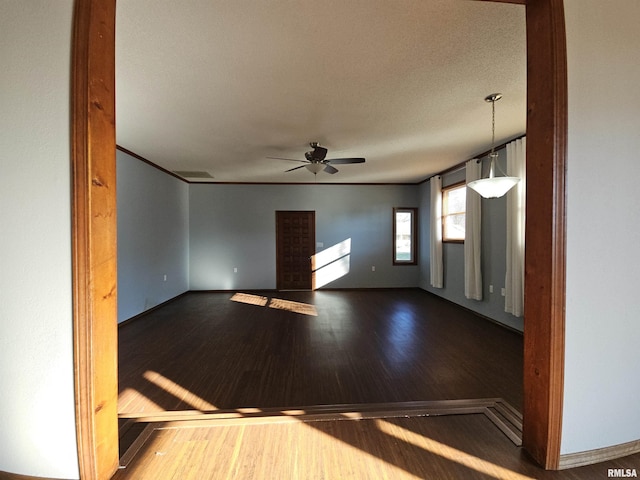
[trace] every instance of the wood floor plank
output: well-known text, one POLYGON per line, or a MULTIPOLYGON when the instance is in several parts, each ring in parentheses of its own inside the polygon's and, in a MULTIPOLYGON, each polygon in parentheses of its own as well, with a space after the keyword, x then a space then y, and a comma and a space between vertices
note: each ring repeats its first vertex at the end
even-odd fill
POLYGON ((302 480, 367 479, 426 479, 449 480, 501 479, 514 480, 587 480, 607 477, 609 468, 639 468, 640 454, 601 464, 557 472, 545 471, 535 465, 482 414, 352 420, 305 421, 259 424, 227 423, 192 426, 193 422, 171 422, 167 424, 155 424, 154 432, 126 468, 119 471, 113 480, 152 480, 199 478, 224 479, 297 479, 302 480))
POLYGON ((120 413, 200 409, 206 408, 275 407, 326 404, 380 403, 465 398, 500 397, 519 409, 522 403, 522 337, 423 291, 408 289, 399 290, 288 292, 259 292, 259 296, 313 305, 318 316, 230 300, 234 293, 190 293, 121 328, 119 342, 120 413))

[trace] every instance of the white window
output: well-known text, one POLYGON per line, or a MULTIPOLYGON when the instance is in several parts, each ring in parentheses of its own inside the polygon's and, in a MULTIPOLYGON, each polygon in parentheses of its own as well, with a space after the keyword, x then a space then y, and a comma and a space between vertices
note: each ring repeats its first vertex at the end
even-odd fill
POLYGON ((413 265, 417 264, 417 237, 416 232, 417 212, 417 208, 393 208, 393 265, 413 265))
POLYGON ((466 195, 466 184, 462 182, 442 189, 442 236, 443 242, 464 242, 465 236, 466 195))

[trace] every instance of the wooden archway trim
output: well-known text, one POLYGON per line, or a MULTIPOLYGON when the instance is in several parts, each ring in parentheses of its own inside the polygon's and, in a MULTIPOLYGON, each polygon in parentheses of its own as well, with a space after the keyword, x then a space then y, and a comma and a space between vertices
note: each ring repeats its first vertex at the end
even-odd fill
MULTIPOLYGON (((83 480, 111 478, 118 465, 117 399, 116 220, 115 159, 115 0, 75 0, 72 69, 72 127, 73 215, 74 353, 77 431, 80 475, 83 480)), ((528 101, 527 134, 528 159, 527 238, 525 304, 524 447, 544 468, 555 469, 559 464, 563 387, 565 280, 565 171, 567 124, 566 44, 563 0, 527 0, 528 101)), ((523 4, 525 0, 501 1, 523 4)))
POLYGON ((547 469, 559 469, 564 385, 565 317, 566 289, 565 275, 566 257, 566 166, 568 126, 566 37, 563 0, 528 0, 526 7, 527 31, 527 72, 528 82, 527 105, 527 180, 525 254, 524 375, 523 447, 541 465, 547 469))
POLYGON ((115 114, 115 0, 75 0, 72 52, 71 118, 72 192, 72 256, 75 396, 76 400, 76 427, 80 476, 83 480, 110 479, 118 467, 117 381, 116 218, 115 114))

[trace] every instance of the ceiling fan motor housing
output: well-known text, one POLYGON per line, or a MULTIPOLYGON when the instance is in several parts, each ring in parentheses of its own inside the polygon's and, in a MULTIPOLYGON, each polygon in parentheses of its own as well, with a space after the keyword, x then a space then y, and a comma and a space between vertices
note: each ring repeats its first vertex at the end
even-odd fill
POLYGON ((314 161, 323 161, 327 154, 328 150, 325 148, 320 146, 315 142, 311 144, 313 149, 313 150, 306 153, 305 156, 307 160, 314 161))

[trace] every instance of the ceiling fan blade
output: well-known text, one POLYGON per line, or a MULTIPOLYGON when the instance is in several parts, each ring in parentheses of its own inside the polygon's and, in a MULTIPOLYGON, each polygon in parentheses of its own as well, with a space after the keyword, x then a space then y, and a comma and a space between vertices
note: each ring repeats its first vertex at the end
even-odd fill
POLYGON ((302 166, 295 167, 285 171, 285 173, 295 170, 302 168, 304 168, 307 166, 305 165, 300 165, 302 166))
POLYGON ((338 164, 350 164, 363 163, 365 162, 365 158, 337 158, 335 159, 330 159, 326 160, 327 163, 338 164))
POLYGON ((307 160, 292 159, 279 157, 265 157, 268 159, 274 159, 281 160, 298 162, 307 163, 307 160))
POLYGON ((324 169, 325 172, 330 174, 334 174, 338 172, 338 169, 328 164, 327 164, 325 168, 324 169))
POLYGON ((326 148, 319 146, 316 145, 311 153, 312 160, 316 160, 320 161, 324 160, 326 156, 328 151, 326 148))

